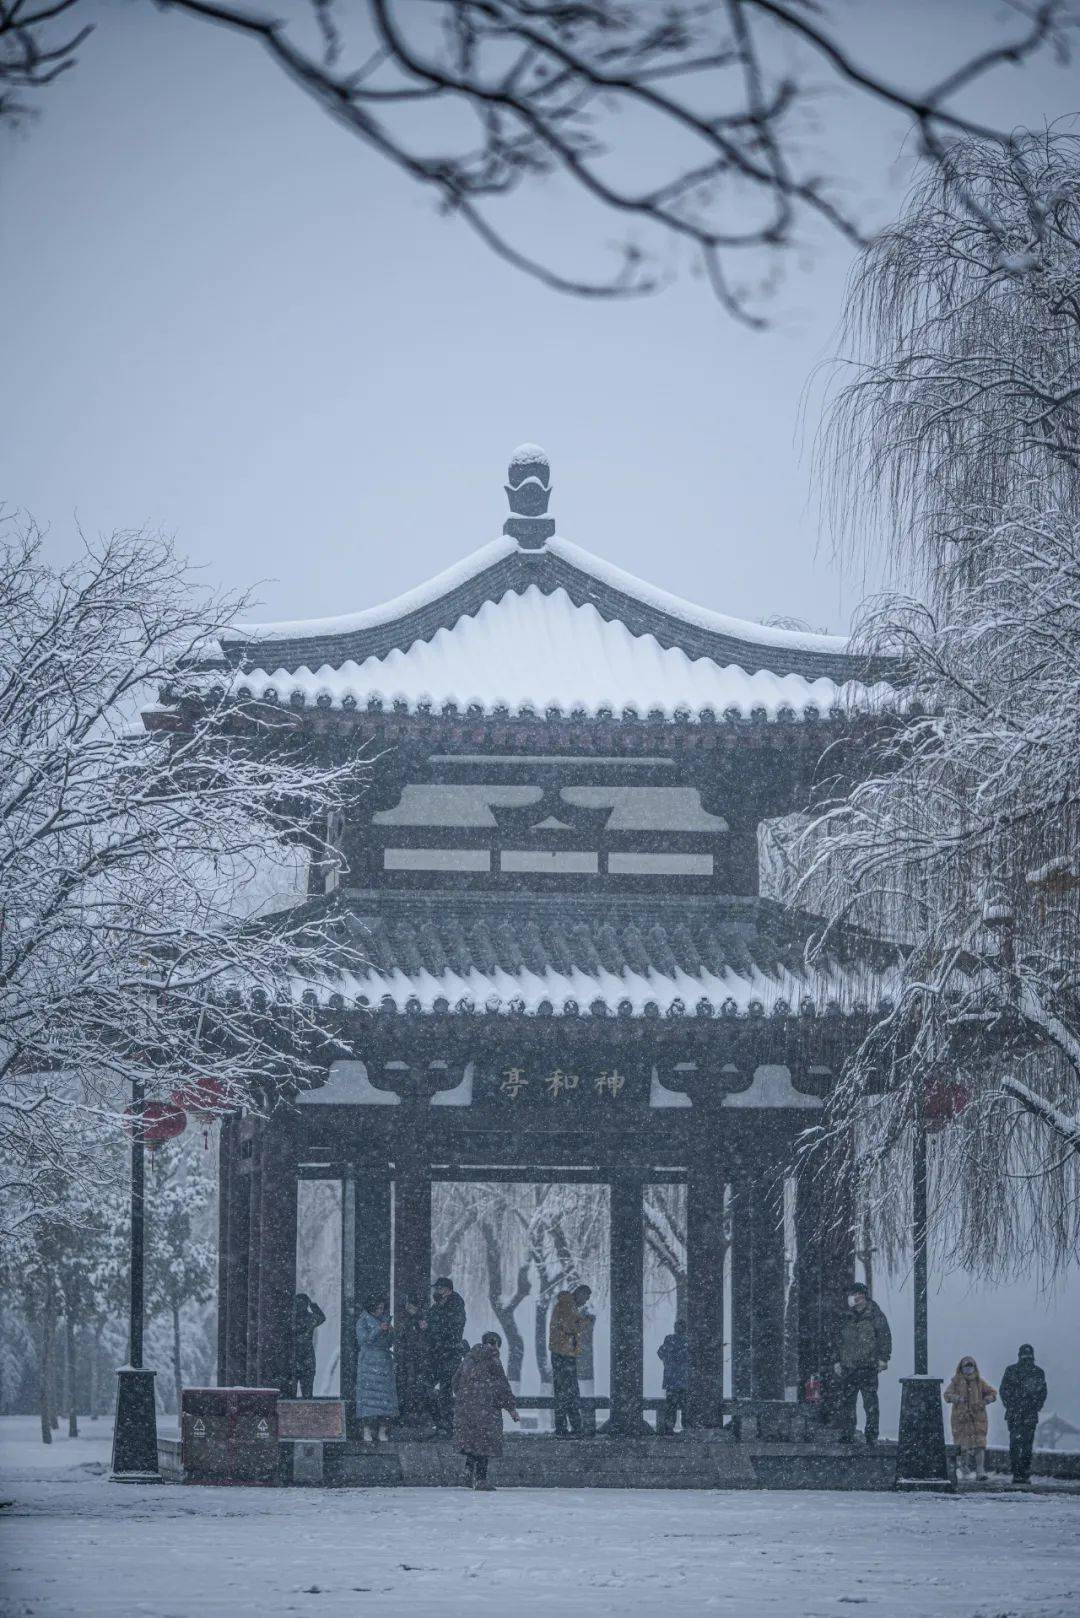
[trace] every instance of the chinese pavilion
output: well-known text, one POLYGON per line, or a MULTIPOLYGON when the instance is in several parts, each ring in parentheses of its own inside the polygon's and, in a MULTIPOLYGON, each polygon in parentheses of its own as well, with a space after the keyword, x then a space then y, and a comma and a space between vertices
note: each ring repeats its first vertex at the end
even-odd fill
POLYGON ((422 1294, 431 1282, 431 1185, 442 1180, 603 1182, 610 1188, 611 1432, 632 1435, 642 1426, 643 1186, 685 1182, 693 1418, 715 1425, 724 1393, 723 1342, 731 1337, 731 1392, 771 1400, 819 1369, 830 1314, 855 1265, 851 1233, 820 1216, 821 1187, 810 1173, 783 1182, 796 1137, 821 1119, 835 1071, 887 989, 888 959, 864 940, 839 935, 827 959, 805 960, 813 920, 760 893, 759 829, 807 804, 825 750, 857 741, 882 688, 842 639, 746 623, 693 605, 646 585, 556 535, 547 456, 526 444, 510 461, 503 535, 428 583, 387 605, 325 620, 238 627, 222 648, 237 682, 259 700, 288 706, 312 731, 372 758, 370 787, 360 814, 336 830, 341 862, 311 871, 309 900, 333 925, 324 978, 303 988, 353 1057, 328 1064, 325 1081, 267 1118, 229 1117, 221 1137, 219 1382, 288 1386, 299 1179, 328 1176, 342 1183, 342 1396, 354 1391, 352 1331, 358 1301, 371 1293, 422 1294), (784 1197, 797 1255, 785 1264, 784 1197), (729 1322, 721 1276, 730 1233, 729 1322))

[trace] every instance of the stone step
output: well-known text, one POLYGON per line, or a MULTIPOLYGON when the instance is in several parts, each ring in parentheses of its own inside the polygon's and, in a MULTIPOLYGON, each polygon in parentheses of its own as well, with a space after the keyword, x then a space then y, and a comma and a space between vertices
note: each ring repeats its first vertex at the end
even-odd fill
MULTIPOLYGON (((504 1488, 719 1489, 742 1488, 887 1490, 895 1485, 895 1450, 870 1451, 785 1444, 738 1444, 722 1437, 681 1440, 533 1439, 514 1436, 505 1443, 503 1456, 492 1461, 491 1479, 504 1488)), ((400 1442, 374 1446, 351 1443, 327 1445, 323 1481, 329 1485, 360 1487, 463 1487, 464 1459, 450 1442, 400 1442)))

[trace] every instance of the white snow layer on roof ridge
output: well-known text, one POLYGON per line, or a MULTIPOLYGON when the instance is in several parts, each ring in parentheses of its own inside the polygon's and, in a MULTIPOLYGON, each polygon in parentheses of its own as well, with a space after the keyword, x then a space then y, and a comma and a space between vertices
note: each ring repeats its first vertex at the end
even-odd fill
POLYGON ((220 636, 227 641, 289 640, 332 636, 377 627, 405 616, 439 599, 518 548, 516 541, 505 536, 499 536, 411 590, 380 604, 351 613, 320 618, 260 623, 236 623, 220 636))
POLYGON ((634 636, 623 622, 606 620, 590 602, 577 607, 563 588, 546 595, 534 584, 522 592, 510 591, 434 635, 378 657, 292 671, 257 669, 237 673, 234 682, 257 698, 272 690, 281 702, 298 692, 310 703, 324 697, 336 709, 349 697, 359 707, 400 703, 411 711, 420 706, 518 710, 583 709, 591 716, 606 708, 617 714, 632 706, 642 714, 713 711, 718 718, 729 708, 745 714, 760 708, 772 719, 785 710, 800 714, 813 707, 824 714, 837 705, 871 706, 891 695, 887 686, 873 687, 761 670, 751 673, 735 664, 721 665, 706 657, 692 659, 679 647, 663 648, 652 634, 634 636))
MULTIPOLYGON (((762 646, 775 646, 824 653, 845 653, 850 646, 847 637, 776 628, 716 612, 650 584, 568 540, 555 535, 541 550, 527 553, 536 557, 546 550, 563 558, 578 570, 656 610, 703 629, 762 646)), ((413 589, 383 603, 351 613, 322 618, 256 623, 237 623, 219 637, 227 642, 319 638, 374 628, 395 621, 434 602, 497 562, 500 558, 519 550, 517 542, 501 535, 413 589)))
POLYGON ((706 630, 760 645, 768 645, 833 654, 849 652, 849 637, 774 627, 720 613, 687 600, 649 583, 561 537, 555 536, 547 542, 547 549, 604 583, 657 610, 706 630))

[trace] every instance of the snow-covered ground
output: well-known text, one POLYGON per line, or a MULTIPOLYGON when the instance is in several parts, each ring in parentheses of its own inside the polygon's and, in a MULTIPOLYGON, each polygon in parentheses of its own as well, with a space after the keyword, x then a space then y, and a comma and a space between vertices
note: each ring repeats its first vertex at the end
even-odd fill
POLYGON ((1071 1618, 1080 1608, 1080 1497, 1008 1493, 958 1498, 810 1493, 507 1490, 488 1496, 448 1490, 319 1491, 120 1486, 107 1481, 107 1435, 33 1449, 29 1436, 3 1446, 0 1530, 3 1618, 283 1618, 287 1615, 477 1618, 608 1618, 672 1618, 716 1612, 736 1618, 836 1618, 856 1606, 877 1618, 1071 1618))

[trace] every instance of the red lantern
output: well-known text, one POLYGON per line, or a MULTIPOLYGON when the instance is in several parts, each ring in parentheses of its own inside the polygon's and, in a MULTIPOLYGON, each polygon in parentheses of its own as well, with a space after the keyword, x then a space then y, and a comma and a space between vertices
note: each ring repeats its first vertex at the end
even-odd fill
POLYGON ((199 1120, 203 1127, 204 1149, 209 1150, 209 1128, 214 1120, 221 1117, 228 1108, 225 1088, 221 1081, 210 1076, 191 1084, 179 1087, 172 1092, 172 1102, 199 1120))
POLYGON ((208 1077, 194 1083, 175 1088, 171 1096, 172 1103, 202 1120, 211 1120, 220 1117, 228 1108, 225 1088, 221 1081, 212 1077, 208 1077))
POLYGON ((184 1132, 187 1126, 187 1118, 183 1109, 172 1102, 150 1101, 142 1104, 129 1106, 125 1110, 125 1129, 153 1152, 161 1145, 184 1132))
POLYGON ((923 1098, 923 1116, 926 1129, 931 1133, 939 1132, 955 1120, 966 1107, 971 1099, 968 1090, 956 1081, 939 1081, 928 1085, 923 1098))

